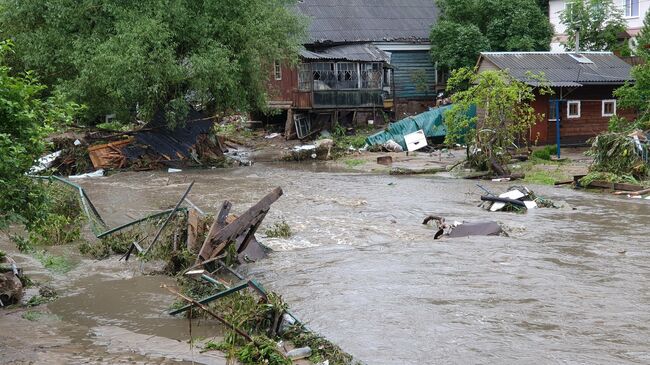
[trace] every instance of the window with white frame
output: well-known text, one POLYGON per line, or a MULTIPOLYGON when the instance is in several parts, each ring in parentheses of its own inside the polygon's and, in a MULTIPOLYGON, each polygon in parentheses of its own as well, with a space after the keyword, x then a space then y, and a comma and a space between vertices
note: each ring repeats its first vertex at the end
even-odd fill
POLYGON ((605 117, 610 117, 616 115, 616 109, 617 105, 616 100, 603 100, 602 103, 602 116, 605 117))
POLYGON ((625 16, 628 17, 638 17, 639 15, 639 4, 640 0, 625 0, 625 16))
POLYGON ((275 80, 282 80, 282 71, 281 64, 280 62, 276 60, 274 63, 274 72, 275 80))
POLYGON ((581 102, 579 101, 568 101, 567 104, 567 118, 569 119, 580 118, 581 114, 581 102))
POLYGON ((298 75, 299 91, 311 91, 312 83, 313 82, 311 69, 309 63, 301 63, 298 67, 298 75))

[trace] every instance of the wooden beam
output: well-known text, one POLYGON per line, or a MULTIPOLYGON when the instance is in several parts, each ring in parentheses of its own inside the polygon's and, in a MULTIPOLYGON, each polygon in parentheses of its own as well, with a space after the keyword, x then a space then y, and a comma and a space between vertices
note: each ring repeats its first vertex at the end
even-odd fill
POLYGON ((250 232, 251 227, 255 225, 259 216, 269 210, 271 204, 278 200, 283 193, 282 189, 278 187, 243 214, 237 218, 231 223, 221 229, 220 230, 216 221, 207 236, 198 258, 198 263, 219 255, 228 245, 236 241, 238 237, 246 232, 250 232))

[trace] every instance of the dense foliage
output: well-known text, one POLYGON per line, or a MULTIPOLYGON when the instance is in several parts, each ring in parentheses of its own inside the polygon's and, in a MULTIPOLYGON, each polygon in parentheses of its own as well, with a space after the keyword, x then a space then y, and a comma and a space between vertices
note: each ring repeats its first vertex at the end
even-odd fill
POLYGON ((637 120, 631 123, 615 119, 619 126, 618 130, 640 129, 645 130, 650 130, 650 48, 645 48, 650 46, 650 13, 647 14, 645 21, 644 26, 637 40, 638 48, 637 53, 642 57, 645 62, 644 64, 635 66, 632 70, 632 74, 635 80, 633 84, 628 83, 615 91, 619 107, 624 108, 630 108, 638 111, 639 115, 637 120))
POLYGON ((618 40, 618 35, 625 31, 626 27, 622 11, 612 0, 577 0, 568 3, 566 8, 560 15, 561 22, 567 28, 566 32, 568 37, 564 45, 569 49, 575 49, 576 32, 579 31, 580 39, 580 49, 592 51, 610 51, 628 49, 624 50, 629 52, 629 48, 618 40))
POLYGON ((87 122, 96 122, 108 114, 116 114, 119 121, 126 123, 151 119, 156 112, 163 111, 170 122, 183 120, 188 113, 188 103, 202 106, 213 112, 265 106, 265 83, 270 72, 269 64, 277 60, 293 61, 296 57, 304 35, 305 23, 291 8, 295 0, 242 0, 220 1, 166 0, 123 1, 114 0, 0 0, 0 28, 17 42, 15 68, 35 70, 44 82, 88 107, 85 117, 87 122))
POLYGON ((433 61, 448 69, 473 66, 476 62, 478 55, 481 51, 548 51, 553 33, 553 30, 547 15, 547 11, 542 8, 537 0, 512 1, 508 0, 436 0, 441 12, 441 21, 433 27, 430 38, 432 45, 431 51, 433 61))
POLYGON ((4 61, 7 54, 11 52, 12 46, 9 41, 0 42, 0 211, 0 229, 13 221, 23 221, 28 224, 35 222, 43 213, 41 208, 46 201, 45 196, 37 184, 25 175, 38 157, 42 154, 46 147, 45 138, 54 124, 68 122, 79 107, 74 104, 65 102, 60 96, 55 95, 45 99, 41 97, 45 90, 32 73, 14 74, 4 61))
MULTIPOLYGON (((446 139, 448 143, 453 144, 465 141, 470 147, 470 164, 482 170, 490 170, 499 174, 503 174, 506 165, 509 161, 509 154, 507 149, 512 147, 521 138, 526 137, 529 130, 540 118, 530 104, 536 99, 533 87, 517 80, 504 71, 488 71, 476 73, 466 67, 453 72, 448 84, 448 88, 457 88, 458 84, 471 85, 467 90, 458 92, 452 96, 453 106, 445 115, 445 121, 448 131, 446 139), (469 118, 467 111, 474 106, 478 107, 482 112, 477 116, 469 118)), ((541 85, 537 91, 540 95, 550 93, 550 88, 541 85)), ((542 84, 540 77, 530 74, 531 80, 542 84)))

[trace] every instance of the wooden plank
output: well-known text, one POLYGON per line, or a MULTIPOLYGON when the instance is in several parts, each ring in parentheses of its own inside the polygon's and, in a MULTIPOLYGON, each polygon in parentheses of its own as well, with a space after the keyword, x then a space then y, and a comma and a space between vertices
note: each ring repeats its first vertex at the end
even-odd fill
POLYGON ((195 252, 198 246, 197 241, 198 236, 202 233, 204 227, 200 223, 200 213, 195 209, 190 209, 188 212, 188 219, 187 236, 186 247, 189 252, 195 252))
POLYGON ((231 223, 221 229, 217 229, 215 222, 209 233, 199 254, 198 262, 200 262, 219 255, 224 248, 229 244, 235 241, 241 235, 246 232, 256 223, 255 219, 261 214, 269 209, 270 205, 277 201, 283 193, 282 189, 279 186, 243 214, 237 218, 231 223))
POLYGON ((247 247, 250 242, 254 237, 254 235, 259 227, 266 216, 269 210, 267 209, 255 219, 256 221, 252 227, 250 229, 246 235, 246 236, 240 245, 237 251, 238 253, 242 253, 247 247))

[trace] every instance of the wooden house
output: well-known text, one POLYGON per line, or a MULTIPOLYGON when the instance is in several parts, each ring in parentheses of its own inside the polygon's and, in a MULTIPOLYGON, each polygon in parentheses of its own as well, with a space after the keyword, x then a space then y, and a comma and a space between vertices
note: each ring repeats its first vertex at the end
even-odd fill
POLYGON ((282 118, 286 118, 285 136, 303 138, 337 122, 347 125, 367 124, 371 121, 380 125, 387 116, 399 118, 425 111, 435 103, 437 93, 444 89, 444 84, 430 58, 429 31, 438 18, 438 10, 432 0, 347 0, 301 0, 296 6, 296 10, 310 19, 309 40, 301 53, 300 62, 297 66, 289 66, 278 62, 274 63, 269 84, 269 107, 283 111, 282 118))
POLYGON ((532 106, 544 119, 531 128, 528 138, 531 142, 541 144, 555 144, 559 141, 562 146, 583 144, 589 139, 607 130, 609 121, 613 116, 618 115, 630 120, 636 119, 636 112, 632 110, 624 110, 618 107, 613 92, 625 83, 634 81, 631 75, 631 66, 611 52, 582 52, 577 54, 568 52, 483 52, 480 57, 477 65, 479 73, 489 70, 504 70, 516 79, 538 87, 539 82, 531 79, 529 73, 541 75, 554 92, 550 95, 538 95, 532 106))

